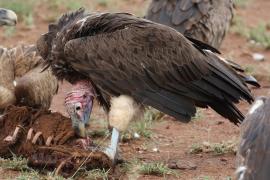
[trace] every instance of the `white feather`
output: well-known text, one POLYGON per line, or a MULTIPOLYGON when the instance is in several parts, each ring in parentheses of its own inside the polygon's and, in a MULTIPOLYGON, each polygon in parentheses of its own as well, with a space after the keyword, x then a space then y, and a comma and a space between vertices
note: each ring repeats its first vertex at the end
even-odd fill
POLYGON ((238 180, 244 180, 244 176, 247 169, 247 167, 245 166, 241 166, 237 168, 236 173, 238 176, 238 180))
POLYGON ((109 121, 110 125, 120 131, 125 131, 127 128, 130 122, 135 116, 138 113, 139 109, 138 105, 137 104, 133 99, 132 97, 124 95, 122 95, 118 97, 113 97, 111 100, 111 109, 109 113, 109 121))
POLYGON ((253 114, 258 108, 264 104, 263 100, 259 99, 261 100, 257 100, 254 104, 249 111, 249 114, 253 114))

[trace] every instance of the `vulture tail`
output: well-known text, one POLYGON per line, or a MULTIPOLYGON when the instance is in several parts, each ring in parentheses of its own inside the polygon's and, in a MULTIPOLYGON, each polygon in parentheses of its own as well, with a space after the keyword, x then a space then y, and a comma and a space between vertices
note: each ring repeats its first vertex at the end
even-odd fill
POLYGON ((235 107, 232 103, 228 102, 220 101, 216 101, 209 104, 209 106, 222 116, 228 119, 232 122, 237 125, 240 123, 244 120, 244 115, 239 111, 237 107, 235 107))
POLYGON ((257 80, 252 76, 250 75, 243 75, 242 78, 242 80, 246 83, 255 87, 260 88, 261 87, 257 80))

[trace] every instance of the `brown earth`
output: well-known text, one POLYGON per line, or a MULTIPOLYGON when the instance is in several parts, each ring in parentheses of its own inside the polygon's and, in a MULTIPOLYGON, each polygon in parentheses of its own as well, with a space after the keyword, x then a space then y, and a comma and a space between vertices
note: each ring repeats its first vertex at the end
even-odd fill
MULTIPOLYGON (((239 127, 235 126, 220 116, 210 109, 206 109, 201 112, 201 117, 188 124, 184 124, 176 121, 170 118, 166 118, 166 120, 156 122, 152 128, 154 135, 150 141, 146 139, 142 138, 125 143, 121 143, 120 148, 124 160, 131 161, 137 158, 145 162, 154 162, 158 161, 170 164, 176 161, 183 165, 194 164, 196 168, 189 168, 181 170, 175 170, 179 173, 178 177, 167 175, 165 179, 182 179, 186 180, 193 179, 203 179, 224 180, 234 176, 235 168, 235 154, 216 155, 213 153, 205 153, 193 154, 189 153, 193 145, 200 144, 204 142, 217 143, 224 141, 228 141, 239 138, 239 127), (153 152, 153 148, 157 148, 159 152, 153 152)), ((254 66, 254 74, 260 81, 262 88, 258 89, 251 89, 255 96, 269 95, 270 85, 270 51, 265 49, 252 47, 246 39, 230 32, 226 38, 221 48, 223 55, 232 59, 244 67, 254 66), (265 55, 265 61, 261 62, 257 62, 252 59, 252 53, 261 53, 265 55)), ((241 16, 246 24, 251 27, 257 25, 260 21, 269 22, 270 18, 270 0, 252 0, 245 9, 236 9, 237 16, 241 16)), ((21 23, 17 28, 17 33, 12 37, 6 37, 0 36, 1 45, 12 46, 20 42, 34 43, 40 34, 45 32, 47 28, 47 21, 46 23, 39 14, 35 20, 35 28, 27 29, 21 23)), ((60 86, 59 93, 54 99, 51 109, 66 114, 63 104, 64 97, 70 86, 67 82, 60 86)), ((119 6, 119 11, 126 11, 133 12, 145 6, 149 1, 125 1, 119 6)), ((119 165, 115 171, 115 177, 121 179, 163 179, 165 177, 147 176, 136 174, 121 174, 119 165)), ((93 115, 97 117, 104 117, 103 111, 96 106, 94 109, 93 115)), ((246 103, 240 103, 238 106, 243 113, 246 113, 250 106, 246 103)), ((37 11, 41 14, 49 13, 46 8, 42 7, 37 11)), ((7 171, 9 175, 14 177, 18 174, 7 171)), ((6 171, 1 170, 1 175, 6 171)), ((100 11, 107 8, 99 8, 100 11)))

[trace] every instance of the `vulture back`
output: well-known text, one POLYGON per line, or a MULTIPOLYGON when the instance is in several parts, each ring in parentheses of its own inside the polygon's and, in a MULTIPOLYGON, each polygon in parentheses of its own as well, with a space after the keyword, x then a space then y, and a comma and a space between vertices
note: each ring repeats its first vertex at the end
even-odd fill
POLYGON ((19 45, 15 47, 10 49, 4 48, 0 48, 0 110, 2 110, 9 105, 17 103, 17 104, 29 106, 34 107, 41 107, 47 109, 49 108, 54 94, 56 94, 58 87, 58 83, 56 77, 52 73, 50 68, 42 72, 43 68, 43 62, 41 57, 37 54, 37 50, 35 45, 19 45), (16 80, 16 84, 14 84, 14 80, 16 80))
POLYGON ((0 111, 1 111, 7 106, 11 104, 15 103, 16 99, 14 95, 14 88, 13 82, 15 79, 14 69, 15 69, 14 61, 13 61, 7 48, 0 47, 0 111))
POLYGON ((16 84, 15 93, 18 104, 25 105, 32 107, 41 107, 47 109, 49 108, 54 94, 56 94, 58 87, 58 83, 56 77, 52 74, 51 69, 46 69, 48 70, 43 71, 43 61, 41 57, 38 53, 35 45, 21 45, 14 48, 10 49, 10 53, 12 58, 15 63, 15 68, 16 84))
POLYGON ((216 48, 219 48, 223 40, 231 22, 233 15, 233 4, 232 0, 195 0, 197 1, 189 0, 152 0, 147 12, 146 19, 163 24, 171 27, 177 30, 186 36, 188 36, 202 41, 211 45, 216 48))
POLYGON ((241 139, 238 151, 237 158, 237 178, 240 180, 270 180, 270 173, 269 169, 270 165, 270 99, 265 97, 259 97, 255 102, 249 111, 243 124, 241 128, 241 139))

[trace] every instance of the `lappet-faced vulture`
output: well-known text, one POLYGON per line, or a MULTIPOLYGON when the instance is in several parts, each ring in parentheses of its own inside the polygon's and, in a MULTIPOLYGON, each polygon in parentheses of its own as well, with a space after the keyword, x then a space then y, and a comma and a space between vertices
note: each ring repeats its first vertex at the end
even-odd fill
POLYGON ((241 138, 238 151, 237 158, 238 163, 237 174, 237 180, 270 180, 270 173, 269 169, 270 165, 270 108, 270 99, 265 97, 258 97, 250 109, 243 124, 241 126, 241 138))
POLYGON ((0 9, 0 26, 12 26, 16 25, 17 21, 17 15, 12 11, 7 9, 1 8, 0 9))
POLYGON ((229 28, 233 15, 233 0, 152 0, 147 12, 146 18, 152 21, 167 25, 177 30, 186 36, 194 38, 209 44, 216 48, 219 48, 225 35, 229 28))
POLYGON ((87 13, 83 8, 74 12, 65 14, 54 24, 49 25, 49 32, 41 36, 37 43, 37 47, 47 66, 52 68, 53 72, 59 80, 65 79, 76 86, 66 99, 66 104, 75 129, 79 135, 85 136, 85 126, 88 122, 94 97, 107 110, 110 124, 113 128, 111 144, 105 151, 111 158, 115 158, 118 143, 119 133, 125 130, 138 111, 140 106, 151 106, 183 122, 189 122, 196 112, 196 106, 205 108, 210 107, 233 123, 238 125, 244 118, 243 114, 233 105, 243 99, 251 103, 253 98, 242 76, 240 76, 214 53, 219 51, 201 42, 189 40, 172 28, 124 13, 87 13))

